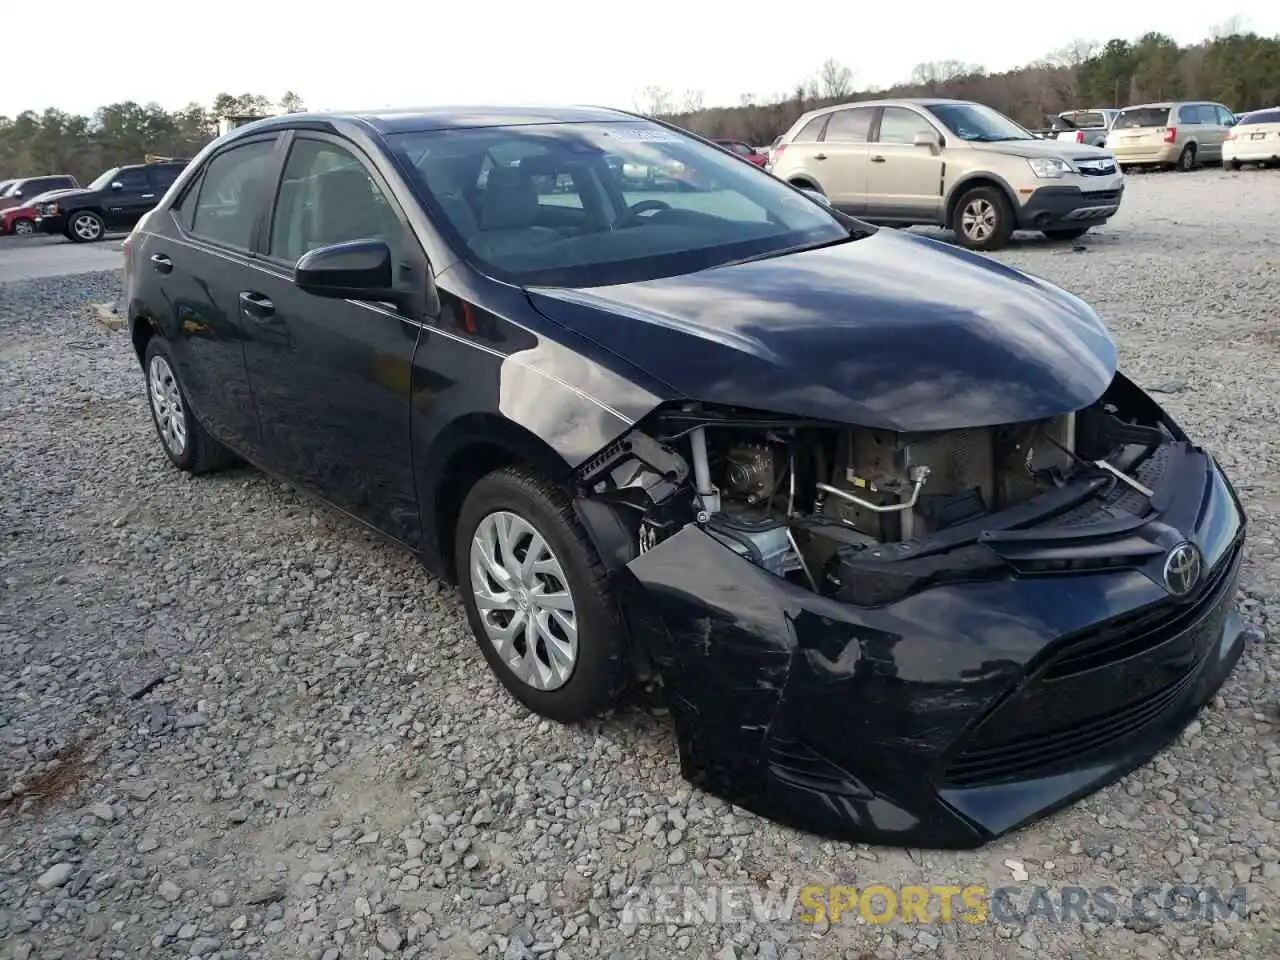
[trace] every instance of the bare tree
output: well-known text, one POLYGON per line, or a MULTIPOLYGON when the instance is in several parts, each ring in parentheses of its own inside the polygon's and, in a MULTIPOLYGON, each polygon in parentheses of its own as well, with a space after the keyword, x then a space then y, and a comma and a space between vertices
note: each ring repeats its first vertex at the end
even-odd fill
POLYGON ((1237 14, 1211 28, 1210 35, 1213 39, 1223 39, 1233 36, 1240 36, 1251 32, 1245 18, 1237 14))
POLYGON ((911 75, 911 83, 919 86, 936 87, 962 77, 984 73, 983 67, 957 60, 945 60, 917 64, 913 69, 911 75))
POLYGON ((1066 68, 1077 70, 1100 51, 1101 46, 1097 41, 1077 39, 1054 51, 1045 58, 1044 63, 1049 66, 1066 68))
POLYGON ((817 90, 819 98, 830 99, 840 99, 848 97, 853 91, 853 73, 848 67, 840 63, 833 58, 828 58, 820 67, 817 79, 817 90))
POLYGON ((687 113, 695 113, 703 110, 705 97, 703 90, 690 88, 685 90, 682 97, 682 112, 687 113))
POLYGON ((636 92, 634 99, 634 104, 637 111, 648 116, 657 116, 668 115, 674 112, 674 100, 669 90, 659 85, 649 85, 636 92))

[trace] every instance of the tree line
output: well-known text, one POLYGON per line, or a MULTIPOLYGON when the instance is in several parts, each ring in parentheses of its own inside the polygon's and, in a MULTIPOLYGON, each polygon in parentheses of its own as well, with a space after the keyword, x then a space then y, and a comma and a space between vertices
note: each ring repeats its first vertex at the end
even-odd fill
MULTIPOLYGON (((1113 106, 1175 98, 1210 99, 1240 111, 1280 105, 1280 37, 1259 36, 1231 20, 1200 43, 1182 47, 1165 34, 1150 32, 1135 40, 1076 41, 1028 66, 996 74, 964 60, 918 63, 907 82, 885 89, 858 89, 855 70, 831 58, 790 91, 771 95, 745 92, 736 106, 706 106, 700 90, 672 91, 656 84, 637 91, 634 106, 641 113, 665 118, 705 136, 740 139, 759 144, 769 143, 806 110, 837 103, 877 97, 944 96, 983 102, 1033 128, 1045 125, 1047 118, 1065 109, 1113 106)), ((190 157, 216 136, 218 119, 226 115, 302 110, 303 101, 290 91, 275 102, 258 94, 219 94, 209 106, 193 103, 172 112, 155 103, 126 102, 106 105, 87 117, 53 109, 25 112, 13 118, 0 116, 0 179, 50 173, 70 173, 85 183, 115 165, 140 161, 148 154, 190 157)))
POLYGON ((143 105, 130 101, 102 106, 90 116, 71 114, 51 107, 42 113, 26 111, 13 118, 0 115, 0 179, 47 174, 72 174, 84 185, 105 171, 119 165, 142 162, 146 155, 191 157, 217 135, 219 117, 230 115, 253 115, 280 111, 296 112, 305 108, 298 94, 289 91, 277 101, 256 94, 219 94, 208 107, 195 102, 172 112, 153 102, 143 105))
POLYGON ((744 92, 736 106, 706 107, 698 90, 677 95, 659 86, 648 86, 637 92, 634 106, 642 113, 667 119, 704 136, 743 140, 755 144, 769 144, 807 110, 849 101, 891 97, 945 97, 983 102, 1033 129, 1046 126, 1048 118, 1067 109, 1113 107, 1171 99, 1204 99, 1219 102, 1237 112, 1280 105, 1280 37, 1266 37, 1245 29, 1237 19, 1215 28, 1212 36, 1199 43, 1182 47, 1167 35, 1152 31, 1134 40, 1076 41, 1027 66, 1004 72, 988 72, 982 65, 953 60, 917 64, 906 82, 884 89, 858 89, 854 70, 830 58, 791 91, 770 96, 744 92))

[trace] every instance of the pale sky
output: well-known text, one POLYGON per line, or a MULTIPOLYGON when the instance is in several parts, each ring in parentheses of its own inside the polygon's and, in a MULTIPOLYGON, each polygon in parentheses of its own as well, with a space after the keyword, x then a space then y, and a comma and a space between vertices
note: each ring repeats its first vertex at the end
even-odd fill
POLYGON ((170 109, 194 100, 207 105, 218 92, 261 93, 275 100, 292 88, 311 109, 347 109, 444 104, 514 103, 529 104, 575 103, 633 108, 638 89, 654 83, 674 92, 701 89, 705 105, 734 105, 745 91, 761 97, 791 90, 832 56, 853 69, 856 87, 885 86, 905 79, 919 61, 962 60, 996 71, 1028 63, 1076 39, 1134 38, 1151 29, 1165 32, 1181 43, 1197 42, 1234 15, 1258 34, 1280 34, 1280 4, 1272 0, 1236 0, 1218 9, 1212 4, 1105 4, 1095 10, 1013 0, 988 0, 979 6, 934 0, 881 4, 857 0, 809 0, 802 4, 756 0, 684 0, 636 3, 583 0, 424 3, 420 0, 366 0, 360 3, 287 4, 276 0, 199 0, 157 8, 159 16, 120 16, 121 7, 94 0, 60 0, 55 21, 41 31, 40 47, 60 37, 91 40, 96 56, 39 57, 31 68, 8 70, 0 87, 0 116, 52 106, 82 114, 116 100, 155 101, 170 109))

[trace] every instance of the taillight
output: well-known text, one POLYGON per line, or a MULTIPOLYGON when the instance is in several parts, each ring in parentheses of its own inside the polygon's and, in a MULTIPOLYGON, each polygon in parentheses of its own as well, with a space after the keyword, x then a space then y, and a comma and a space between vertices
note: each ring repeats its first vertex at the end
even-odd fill
POLYGON ((1085 137, 1083 131, 1077 131, 1075 137, 1075 141, 1078 143, 1085 143, 1085 137))
POLYGON ((1229 141, 1237 139, 1237 135, 1234 131, 1228 130, 1225 135, 1225 140, 1229 141))
POLYGON ((121 248, 123 253, 123 263, 125 276, 129 273, 131 250, 134 238, 132 232, 126 236, 122 242, 121 248))
POLYGON ((774 150, 772 156, 772 162, 775 163, 780 159, 788 145, 780 143, 774 150))
POLYGON ((1165 143, 1173 144, 1176 143, 1176 136, 1177 128, 1176 127, 1167 127, 1164 138, 1163 137, 1165 143))

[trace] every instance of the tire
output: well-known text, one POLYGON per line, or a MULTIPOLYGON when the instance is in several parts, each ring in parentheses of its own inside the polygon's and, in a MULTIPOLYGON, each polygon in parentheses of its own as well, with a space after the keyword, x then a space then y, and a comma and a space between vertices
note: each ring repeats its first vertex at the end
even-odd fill
POLYGON ((1000 249, 1007 243, 1014 230, 1014 218, 1010 203, 999 187, 979 186, 965 192, 960 198, 953 211, 950 225, 960 245, 968 249, 987 251, 1000 249))
POLYGON ((70 214, 67 219, 66 236, 74 242, 81 243, 96 242, 102 240, 106 232, 106 225, 101 216, 91 210, 79 210, 70 214))
POLYGON ((630 684, 629 661, 617 604, 608 575, 574 511, 568 495, 557 485, 526 468, 505 468, 486 475, 470 490, 461 508, 456 529, 455 562, 468 621, 488 664, 512 696, 535 714, 563 723, 582 721, 613 706, 630 684), (533 592, 520 584, 515 591, 494 589, 501 581, 485 569, 486 549, 500 568, 504 563, 519 566, 535 543, 538 538, 550 553, 541 553, 544 571, 529 574, 533 592), (517 620, 526 625, 541 612, 552 636, 536 635, 530 648, 527 628, 519 627, 505 651, 499 651, 500 631, 517 620), (539 610, 536 597, 562 593, 572 619, 552 614, 548 606, 539 610), (570 637, 564 624, 572 622, 576 639, 571 656, 562 659, 560 672, 551 671, 551 649, 564 649, 570 637), (512 558, 500 556, 502 538, 500 527, 510 524, 512 558), (517 595, 510 608, 493 606, 491 598, 517 595), (507 660, 517 660, 534 682, 524 678, 507 660), (480 610, 479 598, 488 597, 488 621, 480 610))
POLYGON ((1067 241, 1076 239, 1086 234, 1090 228, 1085 226, 1084 228, 1051 229, 1042 231, 1047 238, 1054 241, 1067 241))
POLYGON ((1181 153, 1176 164, 1176 169, 1180 172, 1189 172, 1194 170, 1196 166, 1196 162, 1197 152, 1194 144, 1188 144, 1181 153))
POLYGON ((19 218, 14 221, 11 226, 13 235, 18 236, 30 236, 34 234, 35 230, 35 222, 26 218, 19 218))
POLYGON ((1238 160, 1232 160, 1227 163, 1228 168, 1233 171, 1239 171, 1241 168, 1241 162, 1238 160))
POLYGON ((197 475, 210 473, 236 463, 238 457, 210 435, 194 417, 176 374, 176 364, 165 341, 160 336, 153 336, 148 342, 144 355, 144 369, 149 408, 162 447, 172 463, 181 470, 197 475))

